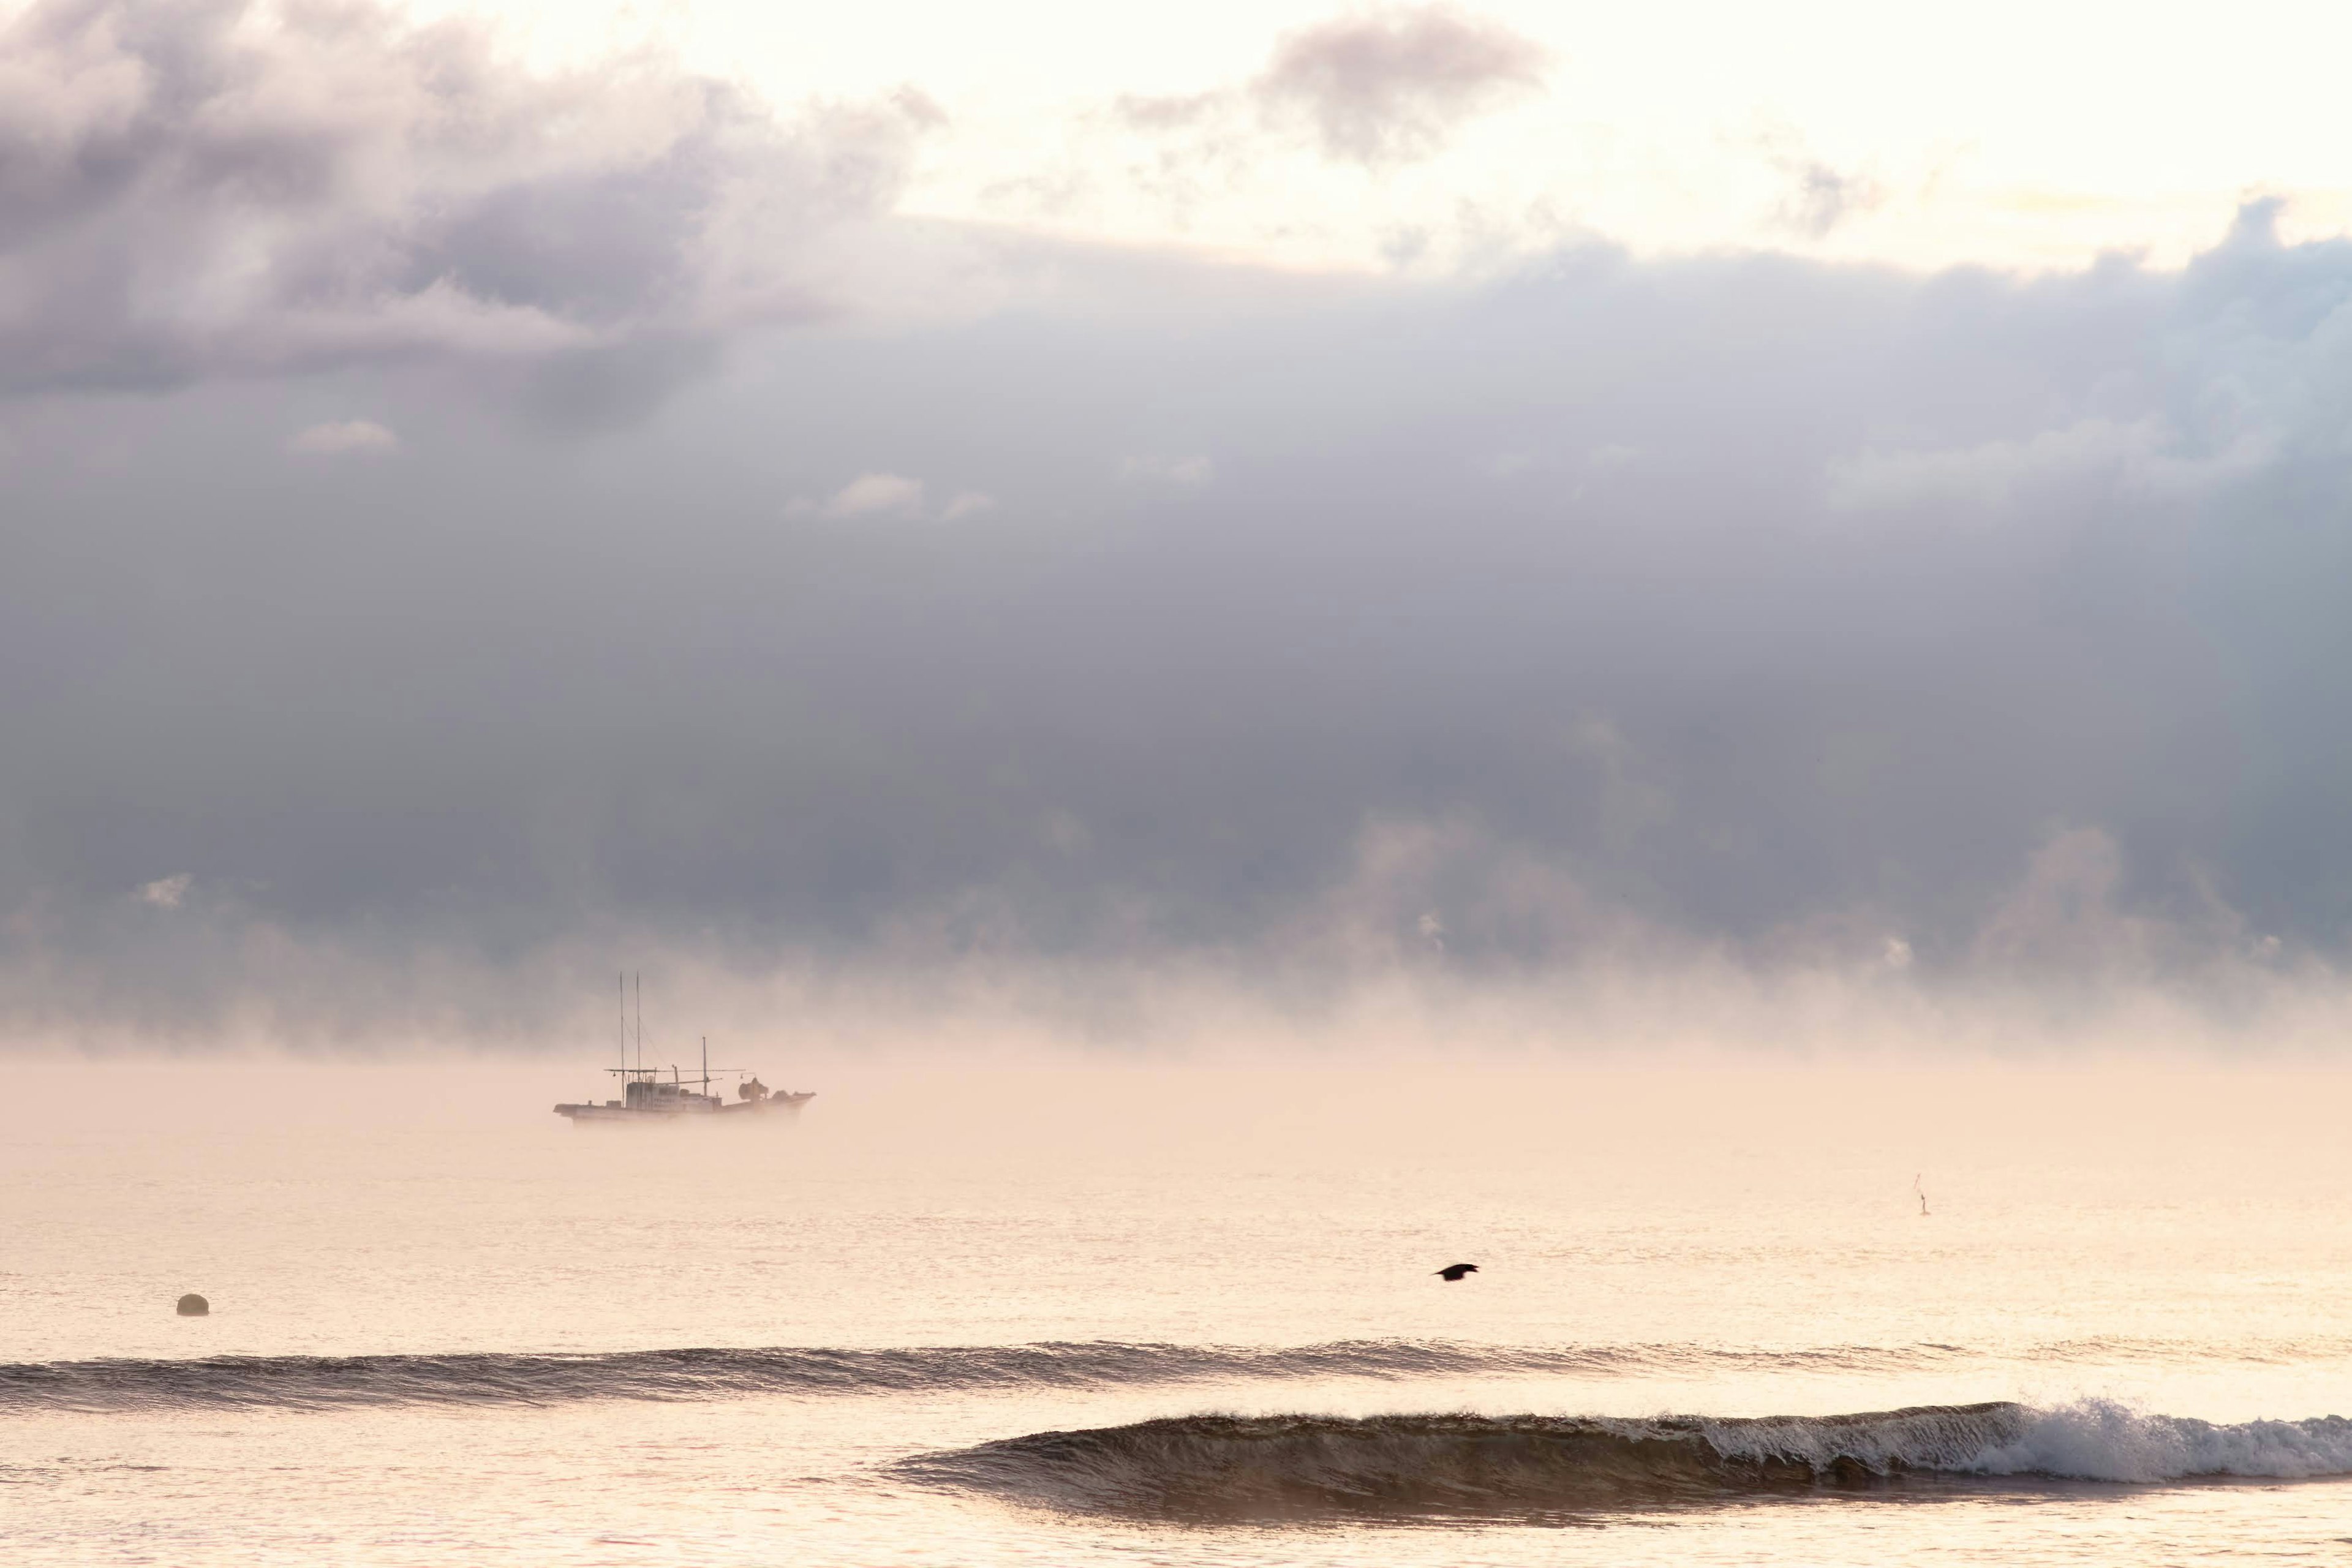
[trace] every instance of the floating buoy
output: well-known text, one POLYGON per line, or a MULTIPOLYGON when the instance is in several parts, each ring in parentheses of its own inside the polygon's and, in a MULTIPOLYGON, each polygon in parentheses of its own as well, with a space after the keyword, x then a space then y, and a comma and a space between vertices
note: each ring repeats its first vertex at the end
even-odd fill
POLYGON ((209 1315, 209 1303, 204 1296, 194 1293, 187 1293, 179 1298, 176 1306, 177 1314, 183 1316, 199 1316, 209 1315))

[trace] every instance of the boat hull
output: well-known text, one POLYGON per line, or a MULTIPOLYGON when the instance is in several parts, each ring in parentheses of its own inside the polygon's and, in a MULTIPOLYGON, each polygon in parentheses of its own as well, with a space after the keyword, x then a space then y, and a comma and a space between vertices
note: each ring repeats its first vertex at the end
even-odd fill
POLYGON ((636 1107, 609 1103, 557 1104, 554 1112, 577 1124, 647 1124, 715 1121, 743 1121, 762 1118, 790 1121, 814 1092, 773 1093, 761 1100, 710 1106, 698 1104, 636 1107))

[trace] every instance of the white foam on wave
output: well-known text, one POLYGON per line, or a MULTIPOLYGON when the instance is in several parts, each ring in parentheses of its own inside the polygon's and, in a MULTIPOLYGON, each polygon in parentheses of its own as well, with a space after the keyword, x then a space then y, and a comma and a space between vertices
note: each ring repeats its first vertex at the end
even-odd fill
POLYGON ((1982 1475, 2151 1483, 2206 1477, 2300 1479, 2352 1474, 2352 1421, 2337 1416, 2226 1424, 2138 1411, 2116 1401, 2088 1399, 2051 1409, 2017 1405, 1921 1410, 1858 1418, 1812 1418, 1699 1423, 1709 1444, 1727 1459, 1793 1458, 1824 1470, 1843 1459, 1884 1472, 1904 1469, 1982 1475))
POLYGON ((2085 1400, 2064 1407, 2032 1410, 2025 1429, 2015 1440, 1980 1453, 1968 1468, 1990 1475, 2030 1475, 2146 1483, 2209 1477, 2303 1479, 2352 1474, 2352 1420, 2333 1416, 2305 1420, 2262 1420, 2235 1424, 2215 1424, 2194 1418, 2142 1413, 2111 1401, 2085 1400))

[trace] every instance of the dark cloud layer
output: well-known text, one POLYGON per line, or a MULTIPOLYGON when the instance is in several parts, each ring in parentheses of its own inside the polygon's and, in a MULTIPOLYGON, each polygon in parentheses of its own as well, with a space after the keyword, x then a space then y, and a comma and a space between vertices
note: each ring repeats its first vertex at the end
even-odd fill
MULTIPOLYGON (((464 35, 381 37, 365 50, 471 108, 448 123, 341 101, 228 134, 245 37, 204 9, 141 44, 93 10, 47 6, 11 48, 154 64, 39 110, 74 136, 17 139, 0 173, 9 281, 18 397, 0 407, 0 966, 18 1027, 203 1031, 257 1006, 289 1029, 400 1016, 425 994, 487 1028, 635 950, 739 972, 1214 974, 1294 998, 1421 976, 1475 989, 1570 976, 1818 976, 1862 994, 2172 995, 2227 1013, 2294 986, 2333 988, 2352 924, 2352 245, 2281 246, 2263 207, 2180 274, 2112 260, 2076 276, 1910 275, 1761 256, 1650 262, 1582 247, 1475 289, 1348 286, 1073 249, 975 245, 1006 305, 976 320, 895 332, 787 330, 797 252, 706 247, 739 132, 781 164, 785 213, 866 212, 890 160, 836 165, 737 120, 711 87, 662 75, 656 98, 697 106, 616 153, 543 146, 500 120, 464 35), (678 389, 638 422, 556 442, 493 417, 510 317, 584 399, 678 389)), ((877 223, 874 258, 938 232, 877 223)))
POLYGON ((661 384, 705 363, 728 333, 753 323, 821 316, 844 237, 892 202, 927 104, 820 110, 786 122, 732 87, 645 55, 554 76, 522 71, 481 27, 456 20, 418 27, 364 3, 263 7, 239 0, 40 0, 0 31, 0 392, 167 386, 205 379, 438 355, 517 368, 563 408, 593 406, 619 383, 661 384))

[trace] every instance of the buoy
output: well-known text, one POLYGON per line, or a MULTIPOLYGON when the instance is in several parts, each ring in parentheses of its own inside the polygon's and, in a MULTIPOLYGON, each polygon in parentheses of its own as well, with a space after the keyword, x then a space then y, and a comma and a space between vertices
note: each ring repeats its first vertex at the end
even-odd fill
POLYGON ((198 1316, 208 1315, 209 1304, 206 1299, 200 1294, 189 1293, 179 1298, 176 1306, 177 1314, 183 1316, 198 1316))

